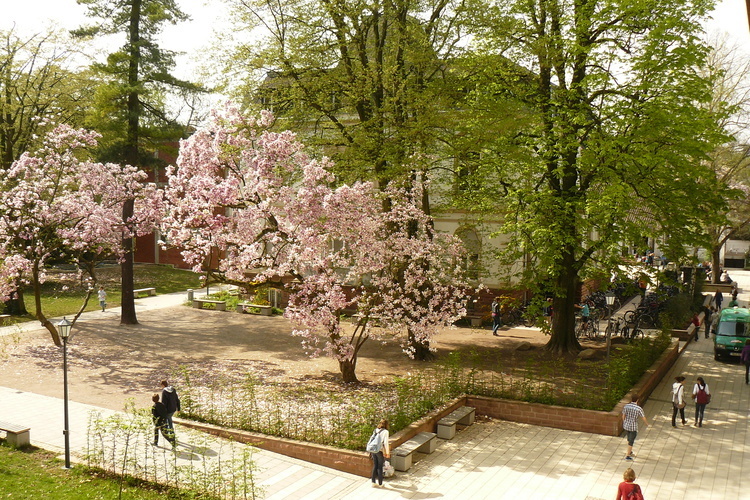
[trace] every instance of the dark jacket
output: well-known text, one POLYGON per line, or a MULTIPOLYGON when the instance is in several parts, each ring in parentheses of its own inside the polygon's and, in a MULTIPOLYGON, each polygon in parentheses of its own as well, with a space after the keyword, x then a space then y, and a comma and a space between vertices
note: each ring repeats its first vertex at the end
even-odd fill
POLYGON ((180 401, 176 391, 173 386, 169 386, 164 388, 161 395, 161 400, 166 408, 168 413, 173 413, 180 410, 180 401))
POLYGON ((164 404, 160 402, 155 402, 152 408, 152 413, 154 424, 157 426, 161 426, 165 425, 168 412, 164 404))
POLYGON ((745 364, 750 364, 750 345, 745 345, 741 353, 741 362, 745 364))

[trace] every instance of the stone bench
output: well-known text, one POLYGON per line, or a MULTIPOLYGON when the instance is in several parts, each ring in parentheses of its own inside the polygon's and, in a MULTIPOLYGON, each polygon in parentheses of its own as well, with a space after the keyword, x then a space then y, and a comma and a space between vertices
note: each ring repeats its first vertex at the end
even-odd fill
POLYGON ((213 304, 216 310, 225 311, 226 309, 226 301, 220 300, 198 299, 194 299, 192 304, 194 308, 202 309, 205 304, 213 304))
POLYGON ((268 305, 263 305, 247 303, 238 303, 236 309, 237 313, 245 313, 252 314, 251 309, 256 309, 260 311, 257 314, 268 316, 272 316, 272 306, 268 305))
POLYGON ((3 421, 0 421, 0 430, 5 431, 6 433, 6 440, 11 447, 19 448, 27 446, 30 444, 30 428, 23 426, 3 421))
POLYGON ((704 283, 702 286, 702 290, 705 292, 712 292, 721 291, 723 295, 731 294, 735 287, 733 284, 727 283, 716 283, 718 284, 710 283, 704 283))
POLYGON ((437 442, 435 433, 421 432, 399 446, 391 452, 391 462, 395 470, 402 471, 406 471, 412 466, 412 454, 416 451, 428 454, 434 452, 437 442))
POLYGON ((473 424, 475 420, 475 408, 466 406, 462 406, 438 421, 437 428, 437 436, 443 439, 452 439, 456 433, 456 425, 459 424, 466 426, 473 424))
POLYGON ((482 315, 474 314, 467 314, 466 317, 470 322, 471 327, 481 327, 482 325, 482 315))
POLYGON ((149 288, 145 288, 133 290, 134 295, 137 297, 141 295, 141 294, 145 294, 147 296, 155 296, 156 294, 155 288, 151 287, 149 288))

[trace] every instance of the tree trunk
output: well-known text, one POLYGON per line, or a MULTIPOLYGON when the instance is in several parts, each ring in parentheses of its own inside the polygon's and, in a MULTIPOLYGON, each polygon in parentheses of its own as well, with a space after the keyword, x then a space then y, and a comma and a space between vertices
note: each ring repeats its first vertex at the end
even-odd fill
POLYGON ((11 298, 7 301, 6 306, 6 311, 8 314, 20 316, 29 314, 25 305, 23 290, 19 287, 12 295, 11 293, 11 298))
MULTIPOLYGON (((136 90, 139 86, 140 38, 141 0, 133 0, 131 7, 129 29, 129 50, 128 85, 131 90, 128 95, 127 108, 128 120, 125 156, 131 166, 139 167, 139 126, 140 108, 138 91, 136 90)), ((121 324, 138 324, 134 301, 133 238, 129 236, 123 239, 123 249, 124 253, 121 265, 122 292, 121 297, 121 324)), ((123 206, 123 222, 128 229, 130 226, 130 219, 133 215, 134 209, 134 200, 127 200, 123 206)))
POLYGON ((576 268, 572 264, 572 254, 562 260, 564 261, 557 278, 556 289, 559 293, 553 299, 553 312, 551 338, 544 348, 559 354, 579 353, 582 349, 575 335, 575 308, 579 279, 576 268))
POLYGON ((719 283, 720 279, 720 254, 721 246, 716 247, 712 248, 711 257, 712 255, 712 264, 711 283, 719 283))
MULTIPOLYGON (((133 255, 133 238, 125 238, 122 242, 124 253, 121 265, 121 324, 125 324, 129 325, 138 324, 134 301, 134 278, 133 255)), ((132 216, 134 201, 129 199, 123 206, 123 220, 129 219, 132 216)))
POLYGON ((39 281, 39 266, 38 262, 34 262, 32 269, 32 276, 34 292, 35 306, 35 316, 40 322, 42 326, 46 328, 49 332, 55 345, 59 347, 62 346, 62 343, 55 325, 50 322, 43 313, 41 302, 41 285, 39 281))
POLYGON ((434 359, 434 353, 430 350, 430 346, 429 341, 418 341, 410 329, 408 329, 408 338, 410 347, 413 349, 414 359, 421 361, 430 361, 434 359))
POLYGON ((339 365, 342 376, 343 381, 346 383, 360 383, 356 375, 356 364, 358 358, 354 357, 349 360, 339 361, 339 365))

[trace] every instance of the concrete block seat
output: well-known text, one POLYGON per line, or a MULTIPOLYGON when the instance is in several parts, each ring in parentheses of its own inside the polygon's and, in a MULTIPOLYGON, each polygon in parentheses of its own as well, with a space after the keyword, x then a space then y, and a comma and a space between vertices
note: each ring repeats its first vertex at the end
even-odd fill
POLYGON ((149 288, 145 288, 137 289, 133 290, 135 296, 138 297, 142 294, 149 296, 155 296, 156 294, 155 287, 147 287, 149 288))
POLYGON ((459 424, 466 426, 473 424, 475 420, 475 408, 466 406, 462 406, 438 421, 437 428, 437 436, 443 439, 451 439, 455 436, 456 430, 456 425, 459 424))
POLYGON ((435 433, 421 432, 399 446, 392 451, 391 456, 391 462, 394 468, 399 471, 406 471, 412 466, 412 454, 416 451, 428 454, 434 452, 437 442, 435 433))
POLYGON ((30 428, 25 426, 15 424, 8 422, 0 421, 0 430, 5 431, 6 433, 6 440, 12 447, 19 448, 27 446, 30 444, 30 428))
POLYGON ((226 301, 220 300, 198 299, 194 299, 192 304, 194 308, 202 309, 205 304, 213 304, 216 310, 225 311, 226 309, 226 301))
POLYGON ((248 303, 238 303, 236 309, 237 313, 251 313, 250 309, 257 309, 260 315, 271 316, 272 314, 272 306, 268 305, 263 305, 248 303))

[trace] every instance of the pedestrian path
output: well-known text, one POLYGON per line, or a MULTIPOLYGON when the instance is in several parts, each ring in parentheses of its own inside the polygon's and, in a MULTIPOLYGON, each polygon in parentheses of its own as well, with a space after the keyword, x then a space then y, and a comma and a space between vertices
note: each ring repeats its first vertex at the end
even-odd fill
MULTIPOLYGON (((253 456, 260 469, 258 476, 268 499, 429 499, 596 500, 613 498, 626 467, 634 468, 647 499, 747 500, 750 496, 742 488, 741 482, 750 472, 748 413, 750 406, 750 386, 744 385, 744 369, 735 361, 714 361, 711 341, 702 338, 689 344, 673 368, 643 407, 652 426, 641 429, 634 447, 637 458, 631 463, 624 460, 625 438, 582 433, 496 420, 482 420, 462 431, 451 441, 441 441, 434 454, 424 456, 409 471, 388 480, 385 488, 373 488, 366 479, 261 450, 253 456), (671 383, 677 375, 687 376, 686 387, 689 393, 697 376, 705 377, 712 394, 712 402, 707 408, 703 427, 671 426, 671 383)), ((0 419, 30 425, 32 444, 59 452, 63 450, 63 412, 61 399, 0 387, 0 419)), ((86 426, 90 410, 113 414, 111 410, 70 402, 71 448, 78 455, 86 446, 86 426)), ((183 446, 199 443, 216 457, 227 445, 222 441, 177 428, 183 446)), ((746 305, 750 296, 750 272, 733 271, 731 276, 741 284, 740 300, 746 305)), ((694 407, 689 401, 685 415, 691 424, 694 407)), ((193 459, 178 451, 178 459, 191 463, 193 459)), ((184 301, 184 294, 168 300, 184 301)))
MULTIPOLYGON (((742 483, 750 470, 750 454, 745 453, 750 443, 750 434, 747 430, 750 404, 750 386, 744 385, 744 368, 735 361, 714 361, 711 341, 701 337, 699 341, 690 343, 675 365, 643 406, 651 427, 641 427, 634 449, 637 456, 633 463, 624 460, 626 445, 625 437, 612 437, 547 428, 504 421, 480 421, 462 431, 451 441, 441 440, 435 453, 423 456, 409 471, 388 481, 386 488, 373 490, 365 483, 352 493, 343 493, 335 498, 353 500, 364 497, 378 499, 423 498, 517 500, 601 500, 614 498, 624 470, 629 467, 634 468, 646 499, 673 500, 688 498, 706 500, 746 500, 750 497, 742 483), (685 410, 689 425, 672 427, 671 385, 677 375, 685 375, 687 392, 691 394, 696 376, 702 376, 709 386, 713 401, 707 406, 703 428, 693 427, 694 405, 690 399, 685 410)), ((731 276, 740 283, 740 304, 746 305, 750 296, 750 271, 732 271, 731 276)))
MULTIPOLYGON (((360 477, 263 450, 255 449, 252 458, 259 467, 255 480, 265 491, 265 498, 269 500, 296 499, 328 499, 333 494, 345 494, 357 488, 364 480, 360 477)), ((64 454, 64 417, 63 400, 0 386, 0 400, 2 404, 0 419, 30 426, 31 445, 64 454)), ((179 444, 175 453, 178 466, 192 466, 200 470, 210 470, 210 466, 203 462, 228 461, 229 456, 237 456, 237 450, 232 446, 244 446, 183 428, 178 425, 176 429, 179 444)), ((73 466, 84 457, 88 448, 87 431, 91 414, 106 418, 121 412, 70 401, 69 406, 70 444, 73 466)), ((171 458, 173 452, 167 447, 156 448, 171 458)))

